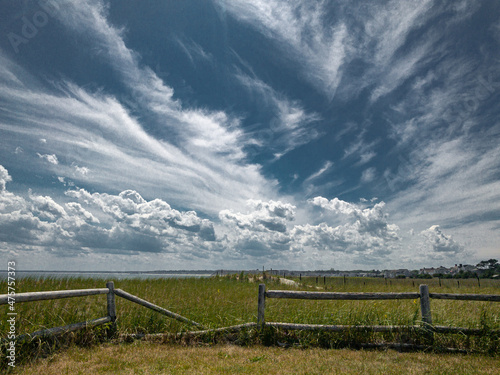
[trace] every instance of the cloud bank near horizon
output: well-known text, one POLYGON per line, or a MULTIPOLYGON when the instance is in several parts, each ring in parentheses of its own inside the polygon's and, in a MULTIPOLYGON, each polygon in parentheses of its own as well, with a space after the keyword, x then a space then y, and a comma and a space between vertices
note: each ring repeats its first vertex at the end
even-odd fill
MULTIPOLYGON (((95 192, 91 193, 82 188, 73 188, 65 191, 65 203, 59 203, 50 196, 38 195, 30 190, 26 198, 8 191, 7 186, 13 179, 4 167, 0 165, 0 242, 16 244, 17 249, 10 254, 36 249, 49 253, 53 257, 66 258, 107 254, 139 255, 152 253, 164 257, 166 264, 179 265, 190 261, 197 265, 201 259, 212 268, 229 259, 251 265, 274 262, 278 259, 295 259, 297 265, 304 264, 303 259, 330 258, 333 263, 337 252, 358 258, 372 259, 381 264, 389 261, 391 256, 401 250, 399 227, 388 222, 388 216, 384 211, 384 202, 377 203, 370 207, 365 204, 354 204, 337 199, 329 200, 323 197, 316 197, 304 204, 321 212, 323 221, 317 225, 308 224, 302 225, 294 224, 297 207, 287 202, 251 200, 247 201, 247 211, 243 213, 225 209, 219 212, 219 220, 202 219, 195 211, 181 211, 173 208, 162 199, 146 200, 135 190, 126 190, 116 195, 95 192), (339 220, 345 224, 334 225, 339 220)), ((432 247, 431 253, 457 256, 464 248, 445 234, 435 225, 421 233, 432 247)))

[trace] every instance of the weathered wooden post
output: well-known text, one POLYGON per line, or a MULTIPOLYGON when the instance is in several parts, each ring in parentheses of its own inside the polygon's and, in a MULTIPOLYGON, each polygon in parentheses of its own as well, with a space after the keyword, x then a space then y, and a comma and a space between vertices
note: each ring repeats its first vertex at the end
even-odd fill
POLYGON ((426 325, 432 325, 432 322, 430 306, 430 301, 428 285, 423 284, 419 286, 421 310, 422 320, 426 325))
POLYGON ((114 287, 114 283, 115 282, 111 281, 106 283, 106 287, 107 287, 109 291, 107 294, 107 311, 108 315, 111 319, 112 323, 115 324, 116 320, 116 309, 115 300, 114 287))
POLYGON ((429 290, 428 285, 423 284, 419 286, 420 297, 421 311, 423 326, 426 331, 426 335, 427 339, 431 342, 433 341, 432 324, 432 318, 431 314, 430 301, 429 290))
POLYGON ((261 284, 259 285, 258 304, 258 317, 257 321, 258 327, 260 329, 264 328, 265 322, 265 284, 261 284))

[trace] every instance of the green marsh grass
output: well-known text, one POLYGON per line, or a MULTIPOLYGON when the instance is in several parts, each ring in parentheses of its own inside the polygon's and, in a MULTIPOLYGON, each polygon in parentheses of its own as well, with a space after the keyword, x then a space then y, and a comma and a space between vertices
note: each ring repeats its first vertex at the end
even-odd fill
MULTIPOLYGON (((169 279, 164 278, 143 280, 138 279, 116 280, 114 286, 201 324, 207 328, 217 328, 257 321, 258 284, 263 281, 249 282, 247 277, 240 281, 236 274, 228 277, 169 279)), ((297 323, 347 325, 394 325, 411 326, 420 324, 420 300, 345 301, 321 301, 278 299, 266 299, 266 321, 297 323)), ((67 345, 91 345, 124 334, 175 333, 196 330, 196 328, 159 314, 129 301, 116 297, 117 318, 116 333, 107 327, 88 329, 46 342, 38 341, 18 350, 18 360, 40 356, 67 345)), ((431 300, 433 324, 459 327, 483 329, 486 334, 478 337, 459 335, 434 335, 434 345, 499 354, 499 335, 489 334, 493 330, 500 330, 500 303, 490 302, 431 300)), ((389 280, 370 278, 336 278, 320 279, 303 277, 299 286, 280 284, 276 278, 264 280, 267 289, 349 292, 418 292, 419 284, 428 284, 431 293, 469 293, 498 294, 500 290, 500 280, 481 280, 481 288, 475 280, 460 280, 460 287, 456 280, 442 280, 428 279, 424 280, 398 279, 389 280)), ((348 332, 344 333, 290 332, 266 328, 262 333, 256 329, 247 329, 237 335, 209 334, 197 339, 209 343, 231 341, 246 345, 258 343, 299 347, 355 347, 358 342, 402 342, 420 344, 425 342, 425 338, 410 329, 402 333, 348 332)), ((106 295, 99 295, 56 300, 18 303, 15 307, 17 312, 16 331, 18 335, 106 316, 106 295)), ((103 288, 107 283, 101 279, 75 278, 47 278, 43 279, 23 278, 17 281, 16 289, 18 293, 29 292, 74 289, 103 288)), ((6 318, 0 320, 0 337, 6 337, 9 327, 6 318)), ((8 305, 1 305, 0 316, 7 317, 8 305)), ((0 281, 0 290, 7 290, 6 281, 0 281)))

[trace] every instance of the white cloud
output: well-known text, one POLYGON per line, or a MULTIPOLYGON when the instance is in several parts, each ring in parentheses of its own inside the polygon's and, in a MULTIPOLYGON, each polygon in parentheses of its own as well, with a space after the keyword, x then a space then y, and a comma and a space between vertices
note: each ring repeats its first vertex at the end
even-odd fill
POLYGON ((159 198, 148 202, 139 194, 133 190, 127 190, 122 192, 118 195, 113 195, 102 193, 95 193, 91 194, 81 188, 80 190, 70 190, 66 192, 67 196, 78 199, 80 202, 98 207, 106 216, 116 222, 116 231, 124 231, 126 228, 138 234, 143 234, 153 236, 184 237, 188 235, 199 236, 201 240, 211 241, 215 240, 215 234, 213 225, 208 219, 200 219, 194 211, 181 212, 172 208, 169 204, 159 198))
POLYGON ((330 170, 334 163, 330 161, 326 161, 320 169, 316 172, 310 175, 304 182, 305 183, 307 183, 320 177, 326 173, 330 170))
POLYGON ((259 232, 276 232, 285 233, 287 230, 287 221, 294 221, 295 211, 296 207, 288 203, 283 203, 279 201, 273 201, 265 202, 257 200, 248 200, 248 206, 252 209, 248 214, 235 213, 230 210, 223 210, 218 214, 223 223, 236 225, 239 229, 246 229, 259 232))
POLYGON ((86 176, 90 171, 90 169, 86 167, 79 167, 78 165, 74 165, 75 171, 75 172, 84 176, 86 176))
POLYGON ((45 154, 43 155, 39 153, 37 153, 38 157, 42 159, 44 159, 50 163, 56 165, 60 164, 59 163, 57 156, 54 154, 45 154))
POLYGON ((426 244, 431 246, 432 250, 437 253, 445 253, 451 256, 463 252, 464 249, 462 245, 453 240, 451 236, 444 234, 438 225, 434 225, 429 228, 421 232, 421 235, 425 237, 426 241, 426 244))
POLYGON ((224 1, 220 5, 225 11, 229 11, 238 20, 248 23, 268 37, 277 41, 283 53, 304 65, 302 73, 306 78, 329 97, 333 97, 341 79, 342 75, 341 67, 344 62, 345 52, 345 40, 347 36, 347 30, 344 24, 340 23, 335 25, 325 25, 325 2, 308 2, 296 0, 286 2, 275 0, 268 1, 260 0, 245 1, 236 0, 228 2, 224 1))
POLYGON ((4 167, 0 165, 0 193, 4 192, 5 191, 7 182, 8 182, 12 181, 12 177, 10 176, 8 172, 4 167))
POLYGON ((193 66, 196 66, 197 61, 212 63, 214 62, 214 57, 209 53, 204 50, 199 44, 192 40, 182 40, 178 37, 174 39, 177 44, 182 50, 188 58, 193 66))
POLYGON ((364 183, 369 183, 375 180, 376 174, 376 170, 374 167, 370 167, 362 172, 361 178, 361 182, 364 183))
POLYGON ((63 207, 54 201, 51 197, 47 196, 34 196, 30 191, 30 199, 32 203, 31 209, 30 211, 37 215, 41 219, 47 221, 56 221, 57 219, 65 217, 67 214, 63 207))
POLYGON ((398 233, 399 229, 397 225, 388 223, 388 214, 384 212, 385 202, 376 203, 372 208, 365 208, 359 205, 343 201, 337 198, 330 200, 323 197, 315 197, 310 202, 314 205, 333 212, 335 214, 345 215, 349 217, 354 229, 362 234, 366 233, 372 236, 377 237, 383 240, 392 241, 396 241, 400 239, 398 233))
POLYGON ((288 223, 294 220, 296 207, 289 203, 285 203, 280 201, 270 201, 266 202, 258 200, 249 200, 247 203, 249 210, 245 213, 234 212, 230 210, 223 210, 219 213, 219 217, 224 227, 220 229, 225 233, 226 242, 224 246, 228 249, 233 249, 234 256, 245 257, 249 262, 253 262, 259 258, 265 258, 271 260, 279 254, 285 253, 289 254, 293 253, 292 241, 288 229, 288 223))
POLYGON ((83 208, 80 203, 74 202, 69 202, 65 204, 67 212, 75 217, 75 218, 78 217, 82 218, 85 222, 95 224, 99 224, 100 222, 98 218, 97 218, 91 213, 83 208))
MULTIPOLYGON (((29 199, 22 198, 5 190, 0 194, 0 241, 22 244, 24 246, 36 246, 51 249, 61 256, 74 256, 90 251, 95 253, 158 252, 171 253, 189 258, 197 257, 193 254, 208 254, 208 250, 216 239, 213 223, 207 219, 202 219, 193 211, 177 211, 164 201, 157 199, 148 202, 135 191, 131 190, 124 191, 118 195, 95 193, 91 194, 84 189, 67 191, 67 197, 79 200, 65 203, 64 207, 48 196, 41 196, 29 191, 29 199)), ((3 166, 1 170, 5 181, 8 174, 3 166)))
POLYGON ((235 77, 239 83, 245 87, 250 94, 252 99, 256 101, 258 106, 263 109, 273 111, 274 117, 267 126, 260 126, 255 130, 247 128, 244 131, 253 139, 253 144, 273 151, 276 159, 280 158, 287 153, 296 148, 302 145, 310 142, 319 136, 319 133, 310 125, 320 119, 319 114, 306 112, 299 102, 288 99, 284 95, 277 92, 270 86, 261 80, 238 72, 235 77))
MULTIPOLYGON (((133 96, 136 104, 152 114, 158 134, 153 135, 145 131, 140 119, 134 118, 126 107, 117 99, 100 90, 90 92, 70 82, 55 82, 53 87, 46 89, 27 73, 3 56, 10 73, 14 72, 19 79, 12 81, 6 74, 0 78, 9 81, 0 96, 12 108, 22 108, 8 121, 1 124, 0 128, 12 139, 22 135, 27 143, 30 138, 47 139, 51 146, 51 154, 38 156, 57 166, 57 175, 105 188, 122 189, 133 188, 148 196, 157 196, 159 183, 163 192, 174 203, 215 215, 220 211, 220 207, 242 209, 246 200, 257 197, 276 198, 276 182, 262 176, 259 165, 247 164, 245 147, 251 142, 240 127, 240 120, 224 112, 198 108, 194 109, 185 107, 177 100, 173 99, 173 91, 151 69, 140 64, 140 55, 128 48, 123 38, 124 32, 108 23, 106 8, 101 1, 83 2, 66 0, 55 15, 67 30, 92 41, 92 50, 97 57, 112 67, 133 96)), ((298 106, 285 100, 277 103, 283 120, 283 146, 276 150, 280 155, 310 136, 298 126, 313 120, 314 116, 307 114, 298 106)))
MULTIPOLYGON (((41 91, 39 86, 30 81, 29 76, 26 72, 21 76, 26 80, 22 86, 6 86, 0 95, 12 108, 24 108, 29 107, 29 111, 18 111, 13 118, 0 124, 7 141, 22 136, 28 143, 30 138, 39 139, 40 135, 50 135, 53 154, 38 154, 39 157, 57 166, 58 177, 72 178, 115 189, 133 187, 152 196, 157 194, 158 183, 174 202, 210 213, 217 214, 221 207, 243 207, 246 200, 258 196, 274 196, 274 182, 266 180, 260 173, 260 166, 244 164, 240 158, 244 155, 234 138, 219 126, 219 122, 229 121, 224 113, 180 111, 175 114, 179 118, 184 117, 205 130, 198 133, 188 131, 189 139, 182 149, 166 141, 153 137, 145 131, 140 123, 128 113, 127 109, 114 98, 98 92, 94 93, 88 92, 70 83, 60 83, 56 89, 59 93, 41 91), (58 156, 68 163, 60 163, 58 156), (50 114, 57 113, 56 119, 50 114)), ((29 163, 25 168, 32 168, 29 163)))

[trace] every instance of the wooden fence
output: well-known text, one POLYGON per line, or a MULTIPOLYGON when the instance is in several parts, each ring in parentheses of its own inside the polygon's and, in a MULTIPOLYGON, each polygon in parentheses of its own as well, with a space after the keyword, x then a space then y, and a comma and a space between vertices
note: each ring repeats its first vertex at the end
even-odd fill
POLYGON ((480 329, 473 329, 457 327, 433 326, 432 321, 430 299, 439 299, 500 302, 500 295, 464 294, 452 294, 430 293, 427 285, 420 285, 418 293, 409 292, 401 293, 351 293, 294 291, 274 290, 266 291, 265 284, 260 284, 258 298, 258 313, 257 326, 262 329, 265 326, 271 326, 291 330, 320 330, 340 332, 353 330, 381 332, 391 332, 400 330, 417 329, 423 329, 431 332, 442 333, 461 333, 473 335, 480 335, 485 332, 480 329), (275 322, 265 322, 265 302, 266 298, 308 299, 311 300, 383 300, 420 299, 421 315, 422 324, 418 326, 371 326, 361 325, 357 326, 335 325, 303 324, 299 324, 275 322))
MULTIPOLYGON (((411 329, 424 329, 429 332, 446 333, 460 333, 478 335, 485 333, 480 329, 471 329, 465 328, 436 326, 432 325, 430 299, 440 299, 500 302, 500 295, 464 294, 451 294, 429 293, 428 285, 420 285, 418 293, 348 293, 272 290, 266 291, 265 284, 259 284, 257 323, 249 323, 236 326, 202 331, 196 333, 238 330, 251 327, 263 328, 269 326, 292 330, 316 330, 335 331, 358 330, 380 332, 387 332, 411 329), (401 299, 420 299, 422 325, 416 326, 356 326, 300 324, 273 322, 265 322, 265 298, 278 298, 324 300, 378 300, 401 299)), ((106 288, 22 293, 15 294, 15 303, 16 303, 107 294, 107 316, 84 322, 42 330, 29 334, 17 336, 15 340, 28 339, 40 336, 51 336, 74 331, 87 327, 92 327, 109 323, 116 324, 116 311, 115 296, 121 297, 174 319, 204 329, 203 325, 119 289, 114 288, 113 281, 106 283, 106 288)), ((7 304, 13 297, 5 294, 0 296, 0 305, 7 304)))
POLYGON ((76 331, 88 327, 93 327, 109 323, 116 323, 116 312, 115 295, 148 308, 177 320, 203 328, 202 325, 154 304, 119 289, 114 289, 114 282, 111 281, 106 283, 106 288, 89 289, 54 291, 35 292, 23 293, 16 293, 14 297, 6 294, 0 296, 0 305, 6 304, 14 298, 15 303, 19 303, 46 300, 88 296, 106 294, 107 296, 107 316, 84 322, 72 324, 65 326, 52 328, 39 331, 33 333, 16 336, 16 340, 29 339, 42 336, 54 336, 64 333, 76 331))

